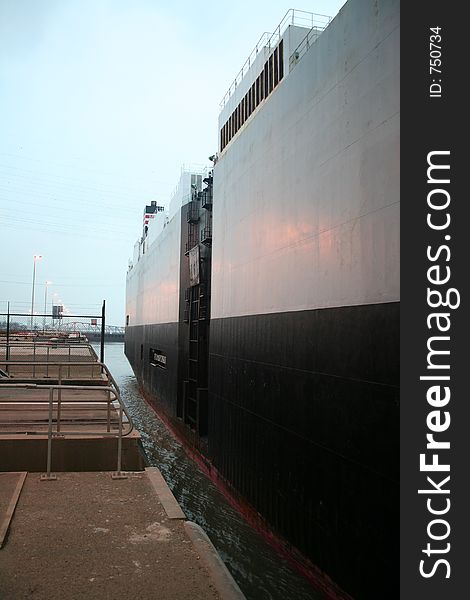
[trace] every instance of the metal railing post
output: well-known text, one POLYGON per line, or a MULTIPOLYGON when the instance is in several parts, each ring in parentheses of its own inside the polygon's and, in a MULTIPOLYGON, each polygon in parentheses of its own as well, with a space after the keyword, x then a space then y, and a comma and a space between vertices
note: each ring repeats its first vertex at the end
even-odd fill
POLYGON ((35 377, 36 367, 35 363, 36 361, 36 343, 37 342, 33 341, 33 374, 32 372, 33 378, 35 377))
MULTIPOLYGON (((7 320, 6 339, 6 361, 10 361, 10 304, 8 301, 7 310, 7 320)), ((9 372, 9 366, 7 363, 6 368, 7 375, 9 372)))
MULTIPOLYGON (((57 417, 57 432, 60 432, 60 422, 61 408, 61 404, 62 388, 60 387, 58 389, 58 396, 57 417)), ((62 365, 59 365, 59 375, 58 380, 59 386, 63 385, 62 384, 62 365)))
POLYGON ((100 357, 100 362, 104 364, 105 344, 105 305, 106 301, 104 300, 103 299, 102 312, 101 320, 101 324, 100 357))
POLYGON ((110 432, 110 425, 111 409, 110 405, 111 401, 111 395, 109 389, 107 392, 107 432, 110 432))
POLYGON ((127 475, 123 474, 121 468, 122 470, 122 420, 123 410, 121 402, 123 402, 119 397, 119 422, 118 445, 117 468, 117 472, 112 475, 112 479, 127 479, 127 475))
POLYGON ((54 388, 51 387, 49 391, 49 410, 48 431, 47 454, 47 471, 46 475, 42 475, 40 479, 44 481, 45 480, 56 480, 56 476, 51 474, 51 467, 52 445, 52 424, 53 402, 53 396, 54 388))
POLYGON ((119 426, 118 447, 118 451, 117 472, 119 474, 121 474, 122 460, 122 407, 120 403, 119 416, 119 426))
POLYGON ((61 388, 59 388, 58 393, 57 412, 56 432, 60 432, 61 427, 60 423, 61 417, 61 400, 62 402, 61 393, 61 388))
POLYGON ((50 376, 49 375, 49 361, 50 347, 48 346, 47 345, 46 356, 47 363, 46 368, 46 377, 50 376))

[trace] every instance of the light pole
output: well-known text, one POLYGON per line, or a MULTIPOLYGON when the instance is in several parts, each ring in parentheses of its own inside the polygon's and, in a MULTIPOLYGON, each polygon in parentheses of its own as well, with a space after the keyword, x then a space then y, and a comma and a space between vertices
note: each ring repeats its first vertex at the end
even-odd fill
POLYGON ((45 284, 45 288, 44 305, 44 309, 43 328, 43 333, 45 333, 46 323, 47 302, 47 296, 48 286, 53 283, 50 281, 46 281, 45 284))
POLYGON ((37 261, 42 259, 42 255, 34 255, 33 258, 33 269, 32 290, 31 312, 31 327, 30 325, 31 333, 33 330, 33 325, 34 305, 35 285, 36 267, 36 263, 37 261))

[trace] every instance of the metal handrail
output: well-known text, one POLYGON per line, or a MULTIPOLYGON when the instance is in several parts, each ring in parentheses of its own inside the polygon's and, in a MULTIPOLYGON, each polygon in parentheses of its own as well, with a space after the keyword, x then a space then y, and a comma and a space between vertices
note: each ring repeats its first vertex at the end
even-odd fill
MULTIPOLYGON (((5 389, 22 389, 26 390, 37 389, 57 390, 61 391, 63 389, 67 390, 94 391, 108 392, 106 400, 83 400, 88 404, 96 403, 101 405, 104 401, 108 404, 107 425, 107 432, 110 432, 111 421, 109 408, 109 404, 117 400, 119 403, 120 399, 114 387, 108 386, 85 386, 62 384, 41 384, 9 383, 0 385, 0 390, 5 389)), ((76 407, 80 405, 80 401, 63 401, 61 396, 58 395, 57 402, 58 407, 57 422, 57 433, 65 434, 61 429, 61 425, 65 422, 61 417, 61 413, 60 409, 62 403, 72 404, 76 407)), ((28 403, 23 396, 23 399, 9 398, 2 398, 0 402, 8 404, 19 404, 28 403)), ((8 425, 26 425, 37 424, 39 421, 20 421, 16 422, 8 422, 8 425)), ((67 432, 67 435, 97 435, 97 431, 89 432, 80 431, 79 433, 67 432)), ((132 421, 128 421, 131 428, 124 435, 128 435, 133 429, 132 421)), ((36 401, 31 404, 39 405, 44 404, 44 401, 36 401)), ((9 432, 2 432, 0 435, 9 435, 9 432)), ((99 435, 104 435, 104 432, 100 432, 99 435)), ((11 434, 15 434, 19 432, 11 432, 11 434)))
MULTIPOLYGON (((94 436, 117 437, 118 441, 117 470, 118 477, 121 473, 122 461, 122 437, 128 436, 134 430, 134 424, 121 398, 119 388, 114 378, 105 364, 101 362, 91 363, 100 367, 106 374, 111 385, 85 386, 62 384, 61 371, 62 366, 68 367, 70 363, 66 362, 56 363, 40 362, 34 363, 22 361, 3 361, 11 365, 18 364, 23 365, 27 364, 34 365, 50 365, 59 366, 59 384, 8 383, 4 382, 0 383, 0 389, 18 388, 23 389, 49 389, 49 417, 47 463, 47 479, 51 479, 52 438, 54 434, 52 426, 53 404, 57 404, 56 428, 55 435, 84 436, 94 436), (60 420, 63 389, 68 390, 78 390, 85 391, 96 390, 108 392, 107 431, 101 432, 82 430, 78 432, 68 431, 64 433, 61 429, 60 420), (110 432, 110 403, 118 401, 118 434, 110 432), (123 414, 127 420, 128 428, 123 431, 123 414), (54 402, 54 390, 58 390, 57 398, 54 402), (115 399, 110 399, 112 394, 115 399)), ((76 362, 73 366, 90 366, 90 362, 76 362)), ((2 435, 16 435, 16 432, 2 432, 2 435)), ((24 403, 24 399, 15 401, 24 403)), ((15 403, 14 399, 9 401, 15 403)))
POLYGON ((98 361, 99 363, 99 358, 94 347, 90 344, 88 347, 90 351, 94 357, 97 363, 98 361))
MULTIPOLYGON (((92 348, 87 344, 64 344, 60 343, 56 345, 54 342, 19 342, 11 341, 7 343, 0 341, 0 352, 3 356, 3 349, 5 352, 5 359, 10 361, 12 353, 21 355, 21 350, 25 350, 32 349, 32 356, 24 362, 36 362, 37 354, 37 349, 45 349, 46 360, 50 363, 49 358, 51 351, 57 357, 68 356, 68 360, 72 363, 72 357, 80 357, 84 360, 88 360, 93 361, 98 360, 96 353, 92 352, 92 348), (83 351, 88 351, 88 355, 83 351), (56 349, 59 352, 55 353, 56 349)), ((2 359, 0 355, 0 364, 2 359)), ((40 352, 40 356, 44 353, 40 352)))
POLYGON ((110 376, 110 374, 105 364, 95 360, 86 360, 82 361, 70 360, 70 354, 68 361, 54 361, 48 360, 44 361, 30 360, 4 360, 0 359, 0 365, 4 365, 7 373, 9 373, 9 366, 32 366, 32 377, 36 377, 36 367, 43 366, 47 367, 45 376, 49 378, 49 367, 59 367, 59 384, 61 379, 63 366, 67 367, 69 378, 70 376, 70 367, 91 367, 91 378, 96 379, 93 375, 96 366, 100 367, 101 374, 103 371, 102 366, 104 365, 110 376))
POLYGON ((300 59, 309 49, 317 40, 323 30, 315 27, 313 27, 302 40, 291 54, 289 58, 289 69, 291 70, 298 63, 300 59))
POLYGON ((319 31, 323 30, 328 26, 332 19, 330 16, 294 9, 289 9, 273 33, 267 32, 263 33, 227 91, 219 104, 220 110, 223 110, 228 100, 250 68, 259 51, 267 46, 269 51, 276 46, 285 30, 290 25, 296 25, 305 27, 310 29, 314 28, 319 31), (321 23, 316 23, 319 19, 321 23))

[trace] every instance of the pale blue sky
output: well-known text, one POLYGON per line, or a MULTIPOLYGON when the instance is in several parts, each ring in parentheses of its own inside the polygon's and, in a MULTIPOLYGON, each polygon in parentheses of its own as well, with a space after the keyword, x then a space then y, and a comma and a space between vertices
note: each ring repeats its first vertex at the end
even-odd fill
MULTIPOLYGON (((162 2, 158 0, 0 0, 0 313, 10 299, 13 310, 30 311, 33 254, 41 254, 45 258, 37 264, 36 310, 43 310, 45 280, 53 281, 48 293, 50 300, 54 292, 72 312, 95 312, 103 299, 107 300, 109 324, 123 325, 125 310, 125 275, 135 240, 141 233, 143 206, 153 200, 167 205, 183 163, 207 163, 207 157, 217 151, 217 117, 221 98, 263 32, 273 31, 291 5, 281 0, 250 2, 162 2)), ((334 16, 345 0, 321 0, 294 6, 302 10, 334 16)))

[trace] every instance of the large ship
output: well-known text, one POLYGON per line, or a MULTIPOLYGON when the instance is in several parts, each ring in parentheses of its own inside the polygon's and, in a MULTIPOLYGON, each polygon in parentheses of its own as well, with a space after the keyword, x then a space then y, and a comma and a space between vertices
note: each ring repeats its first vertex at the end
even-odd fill
POLYGON ((262 38, 222 101, 218 124, 218 150, 209 169, 185 169, 167 211, 153 203, 145 208, 143 231, 127 275, 126 353, 149 403, 239 502, 244 503, 295 555, 307 558, 312 577, 328 592, 328 577, 354 598, 398 598, 399 328, 399 1, 395 0, 349 0, 332 21, 292 10, 273 34, 262 38))

